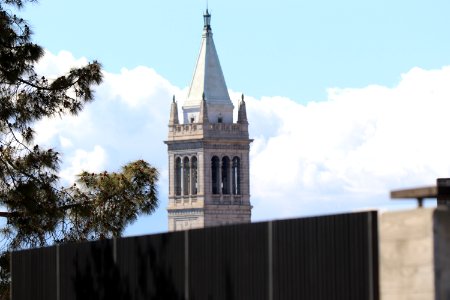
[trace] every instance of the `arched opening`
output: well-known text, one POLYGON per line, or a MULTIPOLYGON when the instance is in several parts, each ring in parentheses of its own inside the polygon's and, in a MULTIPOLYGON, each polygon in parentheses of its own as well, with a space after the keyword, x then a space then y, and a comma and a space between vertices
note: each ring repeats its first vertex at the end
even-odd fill
POLYGON ((220 192, 220 161, 218 157, 217 156, 213 156, 211 160, 211 169, 212 189, 212 194, 219 194, 220 192))
POLYGON ((179 196, 180 194, 181 196, 181 183, 182 171, 181 158, 177 157, 175 163, 175 195, 179 196))
POLYGON ((191 187, 192 195, 197 195, 198 181, 197 176, 197 159, 194 155, 191 159, 191 187))
POLYGON ((230 159, 226 156, 222 158, 222 194, 230 194, 230 182, 229 177, 230 167, 230 159))
POLYGON ((190 181, 190 173, 189 158, 187 157, 186 156, 183 160, 183 195, 189 195, 190 181))
POLYGON ((240 195, 240 161, 239 157, 234 157, 232 163, 232 193, 235 195, 240 195))

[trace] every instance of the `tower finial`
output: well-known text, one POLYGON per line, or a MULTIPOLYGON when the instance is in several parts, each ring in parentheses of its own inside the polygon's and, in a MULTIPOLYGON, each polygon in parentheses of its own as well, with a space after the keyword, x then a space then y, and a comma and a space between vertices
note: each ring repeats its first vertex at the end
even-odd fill
POLYGON ((211 29, 210 23, 211 15, 208 10, 208 6, 206 10, 206 11, 203 16, 204 18, 204 28, 208 33, 211 29))
POLYGON ((173 103, 177 102, 175 100, 175 95, 173 95, 173 103))

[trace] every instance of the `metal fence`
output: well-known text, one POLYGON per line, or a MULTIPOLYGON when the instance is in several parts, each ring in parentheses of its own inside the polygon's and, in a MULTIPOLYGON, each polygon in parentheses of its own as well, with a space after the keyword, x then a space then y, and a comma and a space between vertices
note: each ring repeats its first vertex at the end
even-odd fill
POLYGON ((376 211, 227 226, 154 235, 81 243, 67 244, 45 248, 12 252, 12 299, 60 300, 65 299, 263 299, 271 300, 300 299, 375 299, 379 299, 377 216, 376 211))

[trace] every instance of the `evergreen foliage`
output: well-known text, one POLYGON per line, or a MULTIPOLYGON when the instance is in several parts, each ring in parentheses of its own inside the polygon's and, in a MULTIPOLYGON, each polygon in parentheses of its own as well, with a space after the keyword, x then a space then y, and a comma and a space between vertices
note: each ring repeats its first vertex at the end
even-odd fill
POLYGON ((77 183, 69 187, 61 187, 58 176, 59 154, 55 149, 45 148, 34 143, 33 124, 41 119, 79 113, 85 104, 93 100, 93 87, 102 81, 101 66, 96 60, 80 68, 75 68, 53 81, 35 73, 34 65, 44 54, 43 48, 31 41, 32 33, 26 21, 15 15, 12 11, 19 11, 25 2, 35 2, 35 0, 0 0, 0 217, 6 218, 7 222, 0 230, 3 249, 3 253, 0 257, 0 293, 7 298, 9 277, 9 260, 7 251, 70 241, 77 241, 120 236, 126 226, 135 220, 139 214, 150 214, 157 208, 156 183, 158 179, 158 170, 141 160, 125 165, 119 173, 105 173, 95 174, 84 172, 80 174, 77 183))

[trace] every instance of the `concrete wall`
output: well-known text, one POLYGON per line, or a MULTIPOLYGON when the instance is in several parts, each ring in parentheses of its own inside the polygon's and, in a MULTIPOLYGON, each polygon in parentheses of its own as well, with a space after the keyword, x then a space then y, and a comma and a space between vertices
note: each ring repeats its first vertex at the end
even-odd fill
POLYGON ((379 219, 380 259, 380 294, 382 300, 434 300, 434 284, 433 209, 415 209, 415 210, 395 212, 388 212, 380 214, 379 219))
POLYGON ((379 217, 380 277, 380 294, 382 300, 423 300, 450 300, 450 209, 445 207, 434 209, 418 209, 406 211, 381 213, 379 217))

